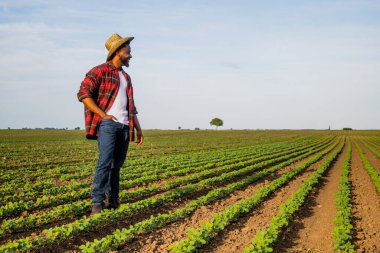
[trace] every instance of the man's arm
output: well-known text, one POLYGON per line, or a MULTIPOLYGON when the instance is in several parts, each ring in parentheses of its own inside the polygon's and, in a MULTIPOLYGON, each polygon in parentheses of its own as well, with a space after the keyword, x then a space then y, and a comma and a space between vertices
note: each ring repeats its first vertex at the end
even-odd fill
POLYGON ((139 123, 139 121, 136 114, 135 116, 134 114, 134 122, 137 136, 137 140, 136 143, 138 144, 142 144, 143 142, 143 137, 141 127, 139 123))
POLYGON ((116 118, 112 115, 108 115, 102 110, 101 110, 92 97, 94 92, 98 89, 101 78, 102 72, 99 68, 95 67, 88 72, 85 77, 81 84, 79 91, 77 94, 78 99, 92 112, 99 116, 102 119, 106 119, 111 118, 116 120, 116 118))
POLYGON ((96 114, 102 119, 112 119, 116 120, 116 118, 112 115, 108 115, 98 107, 93 99, 89 97, 82 99, 83 104, 91 111, 96 114))

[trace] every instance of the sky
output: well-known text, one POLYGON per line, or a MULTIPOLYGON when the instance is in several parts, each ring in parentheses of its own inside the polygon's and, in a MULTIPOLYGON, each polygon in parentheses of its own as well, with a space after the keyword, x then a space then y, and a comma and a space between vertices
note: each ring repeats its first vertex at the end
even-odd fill
POLYGON ((355 1, 314 0, 310 1, 223 1, 199 0, 189 1, 112 1, 0 0, 0 128, 47 127, 67 128, 84 127, 83 104, 78 101, 76 94, 87 71, 105 61, 107 53, 104 43, 114 33, 135 37, 131 44, 132 57, 129 68, 124 68, 132 78, 139 120, 143 129, 209 129, 211 119, 217 117, 223 120, 224 124, 220 129, 319 129, 350 127, 356 129, 380 129, 380 1, 359 0, 355 1))

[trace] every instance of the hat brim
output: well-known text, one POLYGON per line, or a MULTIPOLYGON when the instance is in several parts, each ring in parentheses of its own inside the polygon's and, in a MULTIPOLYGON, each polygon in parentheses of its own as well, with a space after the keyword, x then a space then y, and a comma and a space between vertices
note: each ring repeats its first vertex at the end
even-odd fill
POLYGON ((123 38, 119 40, 111 47, 107 56, 107 61, 109 61, 111 57, 123 44, 131 42, 134 38, 135 37, 127 37, 123 38))

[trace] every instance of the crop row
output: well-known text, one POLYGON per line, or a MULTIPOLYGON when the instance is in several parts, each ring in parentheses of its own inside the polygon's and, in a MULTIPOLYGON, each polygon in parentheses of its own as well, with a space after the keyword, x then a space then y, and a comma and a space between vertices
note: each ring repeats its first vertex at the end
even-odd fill
MULTIPOLYGON (((196 184, 192 184, 182 187, 176 188, 160 196, 148 198, 134 203, 126 204, 122 204, 118 210, 105 210, 98 214, 91 217, 84 217, 75 221, 75 222, 61 226, 52 228, 45 230, 38 236, 28 237, 14 241, 0 247, 0 250, 30 250, 64 241, 69 237, 74 236, 82 232, 97 229, 105 225, 122 219, 130 215, 135 214, 143 210, 148 210, 152 208, 157 207, 169 202, 176 200, 181 197, 187 196, 198 191, 208 187, 208 182, 213 180, 211 179, 205 179, 196 184)), ((252 172, 262 167, 266 167, 275 163, 274 161, 270 160, 255 165, 250 168, 252 172)), ((228 173, 224 174, 225 181, 230 180, 234 177, 238 177, 232 171, 229 178, 228 173)))
POLYGON ((181 161, 170 159, 165 159, 165 161, 160 161, 154 165, 154 168, 149 168, 149 170, 144 169, 138 170, 134 169, 132 174, 129 169, 127 174, 126 172, 123 179, 133 179, 141 176, 141 174, 145 175, 154 174, 159 174, 170 169, 170 171, 175 170, 192 167, 193 168, 200 165, 214 166, 214 167, 218 166, 223 165, 223 160, 236 161, 240 159, 249 157, 252 158, 264 155, 288 150, 292 149, 301 145, 312 145, 315 143, 322 142, 326 140, 324 137, 322 140, 314 141, 305 141, 305 139, 301 139, 296 141, 273 144, 260 145, 258 146, 241 149, 225 149, 216 153, 211 154, 206 152, 195 156, 195 155, 191 153, 186 155, 187 161, 181 161))
MULTIPOLYGON (((21 188, 23 192, 18 192, 12 195, 7 196, 3 196, 4 201, 14 201, 21 198, 23 200, 30 200, 35 199, 32 197, 40 196, 44 196, 52 194, 62 193, 65 192, 65 189, 76 190, 76 186, 74 189, 70 184, 63 187, 55 185, 52 181, 47 181, 45 177, 44 180, 39 180, 42 178, 36 178, 40 181, 37 183, 29 183, 25 184, 20 178, 20 184, 23 183, 23 187, 21 188)), ((92 168, 90 169, 81 169, 81 173, 77 173, 78 175, 73 177, 78 178, 83 172, 83 171, 89 175, 94 173, 92 172, 93 168, 93 165, 87 166, 92 168)), ((126 173, 126 175, 135 174, 142 176, 144 176, 148 173, 135 172, 137 173, 126 173)), ((3 193, 13 192, 12 189, 3 189, 3 193)), ((128 162, 128 167, 135 166, 135 163, 128 162)), ((123 176, 123 173, 121 180, 130 179, 126 176, 123 176)), ((81 184, 81 188, 90 186, 90 184, 85 185, 81 184)), ((164 167, 162 165, 157 169, 162 171, 164 167)), ((19 186, 14 184, 12 188, 18 187, 19 186)), ((249 156, 253 154, 249 153, 245 155, 249 156)), ((75 171, 78 171, 77 167, 75 171)), ((153 171, 152 169, 148 171, 153 171)), ((220 160, 220 155, 219 158, 220 160)))
MULTIPOLYGON (((264 200, 271 194, 303 171, 313 163, 317 161, 323 156, 317 155, 298 166, 294 169, 278 178, 273 181, 268 185, 256 190, 253 196, 249 198, 227 207, 224 211, 214 214, 211 219, 201 224, 199 231, 192 228, 188 230, 187 237, 177 243, 170 246, 171 250, 175 252, 193 252, 207 243, 210 239, 214 237, 227 226, 238 218, 251 212, 252 209, 264 200)), ((341 144, 338 149, 331 154, 322 164, 320 168, 323 168, 331 163, 342 149, 344 144, 341 144)), ((316 170, 320 171, 321 169, 316 170)))
POLYGON ((357 142, 355 142, 355 145, 357 149, 362 160, 363 165, 366 170, 370 176, 372 181, 373 182, 378 193, 380 193, 380 176, 378 171, 374 168, 365 155, 363 151, 357 142))
MULTIPOLYGON (((140 178, 134 180, 124 181, 121 182, 121 188, 129 188, 141 185, 145 183, 149 183, 171 177, 181 175, 188 175, 185 177, 171 180, 165 184, 165 188, 160 190, 166 190, 185 183, 193 182, 200 179, 220 174, 231 170, 240 168, 269 159, 302 150, 306 147, 299 148, 284 152, 280 152, 276 154, 260 157, 256 159, 251 159, 245 162, 235 163, 237 160, 233 160, 232 164, 227 163, 226 165, 216 169, 211 169, 200 167, 199 169, 191 168, 184 169, 173 173, 168 172, 161 175, 149 176, 143 176, 140 178), (200 172, 189 175, 192 172, 201 170, 200 172)), ((24 211, 28 211, 40 209, 46 207, 59 205, 71 200, 72 201, 85 198, 90 194, 91 188, 86 188, 81 190, 58 195, 40 197, 34 200, 14 202, 10 202, 0 208, 0 217, 9 217, 13 215, 16 215, 24 211)), ((154 186, 149 189, 156 189, 156 191, 161 191, 154 186)), ((151 193, 153 191, 147 190, 151 193)))
MULTIPOLYGON (((78 148, 78 145, 54 145, 54 149, 52 146, 46 146, 46 143, 40 143, 44 145, 34 145, 27 150, 21 149, 22 146, 17 148, 16 153, 9 150, 3 150, 4 159, 0 161, 0 169, 4 161, 4 168, 7 169, 13 166, 17 167, 14 173, 31 172, 35 172, 39 165, 43 166, 44 169, 48 168, 52 168, 52 164, 57 163, 62 165, 68 162, 73 164, 79 160, 77 158, 82 161, 95 156, 96 150, 94 145, 90 145, 83 141, 78 142, 82 148, 78 148), (8 159, 14 159, 14 165, 12 165, 12 161, 8 159), (26 159, 26 164, 21 162, 26 159), (45 161, 42 164, 39 160, 45 161), (37 152, 39 155, 35 156, 37 152), (34 168, 30 168, 31 165, 34 168)), ((224 148, 219 147, 215 149, 215 147, 200 151, 198 148, 198 153, 206 153, 213 150, 219 151, 232 146, 227 144, 224 148)), ((309 136, 305 138, 303 137, 299 139, 316 138, 313 136, 309 136)), ((9 147, 14 147, 16 143, 12 143, 9 147)), ((154 153, 160 153, 158 148, 154 153)), ((244 148, 239 145, 237 148, 241 149, 244 148)), ((0 182, 2 179, 3 175, 0 175, 0 182)), ((171 157, 175 152, 170 152, 171 157)), ((153 160, 151 155, 149 160, 153 160)), ((93 158, 88 161, 95 160, 93 158)))
POLYGON ((365 147, 371 151, 376 157, 380 158, 380 153, 376 150, 370 145, 369 144, 368 142, 362 142, 365 146, 365 147))
MULTIPOLYGON (((84 214, 85 210, 90 207, 90 201, 79 201, 79 202, 63 205, 46 212, 36 215, 32 214, 26 217, 22 217, 15 219, 4 220, 1 227, 0 235, 2 235, 6 232, 18 232, 26 230, 39 225, 42 225, 65 218, 84 214)), ((120 195, 120 199, 122 202, 131 200, 135 198, 141 198, 153 193, 169 190, 181 184, 190 182, 191 181, 198 181, 206 176, 210 177, 211 174, 215 178, 208 181, 216 183, 217 182, 222 182, 227 177, 231 177, 232 174, 235 177, 244 175, 251 172, 252 169, 259 168, 263 165, 257 161, 259 166, 250 166, 243 168, 249 164, 244 164, 241 166, 235 165, 227 166, 222 170, 225 174, 222 176, 217 176, 221 173, 214 174, 215 170, 210 173, 206 171, 199 173, 197 178, 191 175, 168 182, 162 186, 157 185, 153 185, 147 188, 143 188, 132 192, 122 191, 120 195), (225 173, 231 171, 232 169, 232 173, 225 173)), ((301 155, 308 151, 303 150, 286 155, 278 159, 274 159, 273 162, 281 161, 284 160, 301 155)), ((325 147, 318 145, 313 149, 317 151, 325 147)))
POLYGON ((280 206, 278 214, 273 218, 268 228, 264 230, 259 230, 256 234, 252 241, 252 244, 245 248, 245 253, 262 252, 272 252, 274 243, 276 242, 280 235, 282 231, 289 223, 293 219, 296 212, 301 208, 305 201, 307 197, 313 188, 319 181, 325 172, 329 169, 331 164, 338 156, 343 149, 344 143, 342 143, 338 149, 324 161, 316 171, 308 178, 302 183, 298 189, 285 203, 280 206))
POLYGON ((337 211, 336 217, 334 222, 335 226, 333 231, 334 243, 334 252, 343 252, 352 253, 354 252, 354 248, 351 242, 352 238, 352 230, 353 226, 351 222, 351 183, 349 175, 350 175, 351 163, 351 143, 349 140, 348 147, 346 153, 346 157, 344 161, 341 175, 339 181, 339 186, 336 199, 337 211))
POLYGON ((380 149, 380 140, 378 141, 371 139, 367 139, 367 142, 374 146, 376 149, 380 149))
MULTIPOLYGON (((11 201, 15 201, 18 197, 22 197, 26 195, 31 196, 40 196, 52 194, 63 193, 66 187, 71 189, 70 185, 62 187, 54 185, 54 182, 50 181, 45 178, 36 183, 34 179, 33 182, 29 183, 21 178, 18 178, 18 181, 13 183, 8 187, 4 184, 0 193, 4 200, 11 201), (14 195, 6 196, 10 192, 14 192, 14 195)), ((224 157, 227 159, 234 157, 238 158, 252 155, 256 152, 260 154, 265 149, 259 147, 258 148, 252 149, 245 152, 238 151, 234 152, 229 152, 226 156, 221 156, 219 152, 214 157, 219 161, 223 161, 224 157)), ((168 165, 163 164, 157 165, 157 169, 152 169, 148 166, 143 169, 146 171, 150 171, 150 173, 158 174, 165 170, 169 167, 169 163, 171 167, 170 169, 177 170, 177 169, 189 167, 185 165, 177 166, 178 162, 175 160, 169 160, 165 163, 168 165)), ((135 174, 134 178, 148 175, 149 173, 144 172, 140 170, 136 169, 136 163, 130 161, 127 169, 128 173, 122 173, 122 180, 126 179, 130 179, 129 175, 135 174)), ((76 173, 79 174, 71 178, 80 178, 84 176, 87 176, 93 173, 92 169, 80 169, 81 173, 76 173)), ((194 163, 190 166, 193 167, 195 163, 199 163, 199 158, 197 155, 197 161, 193 158, 187 165, 194 163)), ((206 159, 201 159, 203 162, 203 164, 209 164, 206 157, 206 159)), ((268 147, 266 147, 267 152, 270 151, 268 147)))
MULTIPOLYGON (((177 209, 173 212, 163 213, 153 216, 148 219, 142 221, 121 230, 117 229, 111 234, 99 240, 95 240, 92 242, 88 242, 80 247, 83 252, 107 252, 110 250, 115 250, 121 247, 126 243, 134 238, 138 235, 149 232, 159 227, 162 227, 170 223, 184 218, 189 215, 201 206, 207 205, 227 196, 231 193, 239 189, 241 189, 274 172, 297 161, 307 157, 319 151, 317 150, 313 150, 299 157, 293 158, 284 162, 264 170, 258 172, 238 182, 232 183, 224 187, 214 189, 206 194, 192 201, 182 208, 177 209)), ((328 149, 327 151, 321 153, 318 157, 320 158, 332 149, 328 149)))

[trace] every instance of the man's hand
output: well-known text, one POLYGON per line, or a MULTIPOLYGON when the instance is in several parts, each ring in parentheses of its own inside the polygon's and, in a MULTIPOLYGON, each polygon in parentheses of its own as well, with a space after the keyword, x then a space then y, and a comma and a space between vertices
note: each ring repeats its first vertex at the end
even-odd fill
POLYGON ((106 119, 110 119, 117 120, 115 116, 111 115, 107 115, 104 111, 101 110, 92 98, 84 98, 82 101, 87 108, 91 111, 99 116, 102 120, 106 119))
POLYGON ((117 121, 117 118, 115 116, 111 115, 104 114, 106 115, 102 117, 102 120, 109 119, 113 119, 111 120, 117 121))
POLYGON ((141 130, 137 130, 137 139, 136 144, 139 145, 143 143, 143 135, 141 130))

